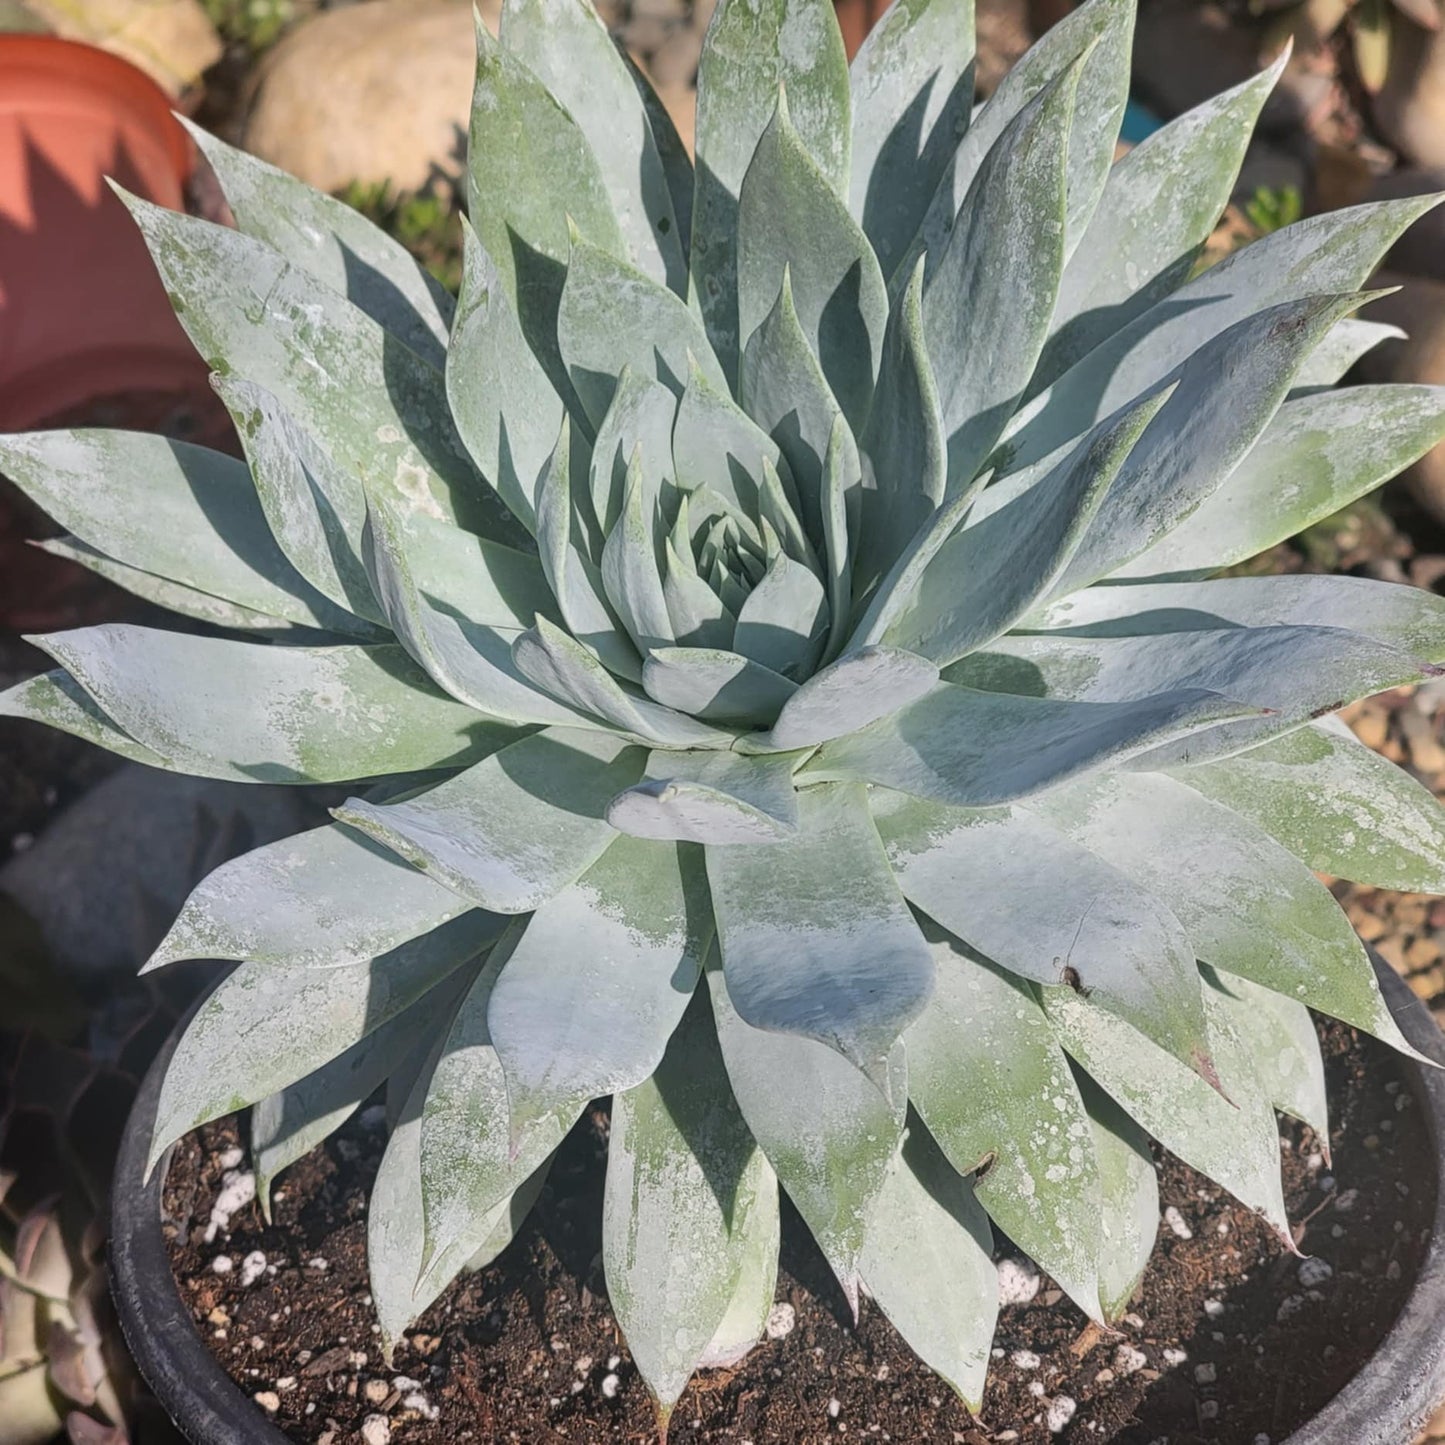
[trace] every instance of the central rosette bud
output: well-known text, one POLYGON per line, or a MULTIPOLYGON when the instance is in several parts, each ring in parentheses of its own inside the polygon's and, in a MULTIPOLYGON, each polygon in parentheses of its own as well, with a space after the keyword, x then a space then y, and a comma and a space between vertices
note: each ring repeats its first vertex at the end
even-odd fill
MULTIPOLYGON (((749 378, 766 375, 761 347, 742 358, 743 394, 736 400, 693 315, 679 299, 665 300, 683 342, 674 355, 632 358, 613 374, 573 364, 570 375, 582 409, 597 428, 589 453, 575 417, 565 414, 537 495, 540 549, 566 630, 625 688, 639 687, 650 701, 721 729, 769 729, 798 687, 834 658, 846 639, 848 500, 862 479, 858 450, 841 416, 823 432, 798 420, 765 430, 746 408, 749 378)), ((572 323, 585 310, 590 335, 598 325, 588 298, 618 285, 617 267, 575 237, 558 326, 577 354, 572 323)), ((792 311, 786 278, 777 307, 780 319, 792 311)))

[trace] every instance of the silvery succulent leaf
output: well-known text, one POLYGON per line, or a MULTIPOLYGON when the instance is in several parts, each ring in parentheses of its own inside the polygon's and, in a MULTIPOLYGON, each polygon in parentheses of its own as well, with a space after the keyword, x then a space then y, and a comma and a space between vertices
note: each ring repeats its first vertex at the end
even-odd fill
POLYGON ((397 1116, 369 1212, 372 1283, 387 1348, 459 1272, 506 1247, 588 1099, 613 1096, 603 1257, 618 1319, 664 1420, 697 1370, 738 1360, 758 1337, 777 1275, 779 1186, 788 1193, 856 1310, 872 1300, 966 1402, 981 1398, 996 1309, 991 1220, 1098 1320, 1118 1318, 1147 1263, 1158 1206, 1148 1135, 1286 1230, 1276 1111, 1327 1124, 1311 1008, 1403 1045, 1357 938, 1312 869, 1414 891, 1445 891, 1445 821, 1431 796, 1324 716, 1354 698, 1440 672, 1445 603, 1419 590, 1352 578, 1213 576, 1381 483, 1445 436, 1440 388, 1333 385, 1388 329, 1354 319, 1366 277, 1431 197, 1366 205, 1301 221, 1195 273, 1280 66, 1183 116, 1116 162, 1134 19, 1133 0, 1085 0, 974 107, 970 0, 896 0, 850 68, 827 0, 720 0, 702 46, 694 168, 656 96, 583 0, 506 0, 500 40, 479 31, 461 294, 453 302, 393 242, 338 202, 204 135, 237 229, 128 202, 236 425, 246 460, 112 431, 0 438, 0 467, 70 534, 54 547, 206 630, 110 625, 35 638, 56 667, 0 694, 0 713, 46 723, 153 766, 233 780, 342 784, 331 823, 230 862, 199 884, 149 965, 202 956, 236 961, 182 1038, 162 1096, 154 1154, 203 1121, 251 1105, 258 1169, 268 1181, 384 1082, 397 1116))

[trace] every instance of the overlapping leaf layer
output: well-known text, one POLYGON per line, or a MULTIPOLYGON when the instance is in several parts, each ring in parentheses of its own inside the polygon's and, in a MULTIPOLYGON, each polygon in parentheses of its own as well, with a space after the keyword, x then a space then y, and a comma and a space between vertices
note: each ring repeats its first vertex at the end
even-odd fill
POLYGON ((1351 318, 1371 268, 1429 201, 1386 202, 1300 222, 1195 275, 1276 71, 1206 104, 1114 160, 1129 71, 1132 0, 1091 0, 1047 34, 974 113, 970 0, 897 0, 849 70, 828 0, 721 0, 701 57, 695 168, 652 93, 581 0, 506 0, 500 43, 479 35, 463 291, 453 303, 395 245, 343 206, 200 134, 236 214, 234 231, 130 201, 178 311, 234 416, 247 461, 123 432, 49 432, 0 442, 0 466, 72 533, 59 549, 204 627, 107 626, 37 638, 58 668, 0 697, 0 711, 45 721, 153 765, 228 779, 354 785, 331 824, 228 863, 198 887, 153 963, 200 956, 238 961, 193 1021, 170 1068, 154 1151, 216 1115, 254 1104, 258 1168, 268 1182, 386 1081, 397 1121, 371 1209, 374 1291, 387 1337, 512 1236, 562 1138, 592 1097, 614 1097, 603 1251, 614 1308, 664 1417, 698 1366, 739 1358, 758 1336, 774 1290, 780 1186, 789 1193, 854 1303, 865 1290, 966 1401, 980 1399, 995 1311, 991 1219, 1096 1319, 1120 1314, 1147 1260, 1157 1209, 1147 1132, 1286 1231, 1275 1110, 1326 1123, 1308 1005, 1403 1047, 1360 945, 1311 869, 1417 891, 1445 892, 1445 827, 1435 801, 1324 716, 1353 698, 1430 675, 1445 656, 1445 603, 1422 592, 1345 578, 1209 579, 1397 473, 1445 434, 1445 396, 1426 386, 1330 388, 1380 331, 1351 318))

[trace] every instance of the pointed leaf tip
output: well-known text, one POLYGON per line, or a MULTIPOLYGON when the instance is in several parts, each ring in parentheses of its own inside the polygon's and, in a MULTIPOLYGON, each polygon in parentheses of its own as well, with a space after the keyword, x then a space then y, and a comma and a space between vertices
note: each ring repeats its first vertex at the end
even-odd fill
POLYGON ((1202 1049, 1197 1048, 1191 1051, 1189 1062, 1196 1073, 1228 1103, 1237 1108, 1224 1088, 1215 1064, 1211 1056, 1202 1049))

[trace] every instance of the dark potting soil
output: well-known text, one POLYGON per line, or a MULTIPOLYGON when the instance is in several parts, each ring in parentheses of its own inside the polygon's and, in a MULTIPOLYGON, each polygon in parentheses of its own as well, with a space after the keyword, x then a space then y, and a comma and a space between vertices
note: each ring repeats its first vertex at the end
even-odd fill
MULTIPOLYGON (((1259 1218, 1171 1156, 1159 1160, 1162 1220, 1156 1253, 1129 1315, 1114 1334, 1097 1331, 1046 1279, 1034 1300, 1001 1311, 984 1411, 978 1420, 915 1357, 870 1301, 856 1329, 820 1255, 785 1204, 783 1256, 772 1332, 739 1369, 697 1377, 672 1416, 671 1441, 782 1445, 849 1439, 975 1445, 1080 1441, 1135 1445, 1277 1445, 1355 1375, 1391 1326, 1412 1284, 1433 1217, 1434 1176, 1425 1127, 1392 1054, 1337 1023, 1321 1025, 1334 1118, 1331 1169, 1307 1127, 1283 1123, 1285 1193, 1304 1260, 1287 1254, 1259 1218)), ((204 1230, 226 1170, 237 1166, 242 1135, 234 1118, 209 1127, 177 1148, 164 1195, 173 1267, 202 1334, 232 1379, 296 1442, 443 1445, 465 1442, 644 1442, 655 1438, 650 1403, 608 1309, 599 1253, 606 1111, 594 1107, 568 1137, 529 1224, 493 1267, 455 1283, 400 1344, 390 1369, 382 1361, 365 1271, 365 1199, 385 1138, 375 1107, 280 1178, 272 1228, 249 1203, 210 1244, 204 1230), (247 1256, 259 1250, 266 1266, 254 1284, 242 1284, 247 1256)))

